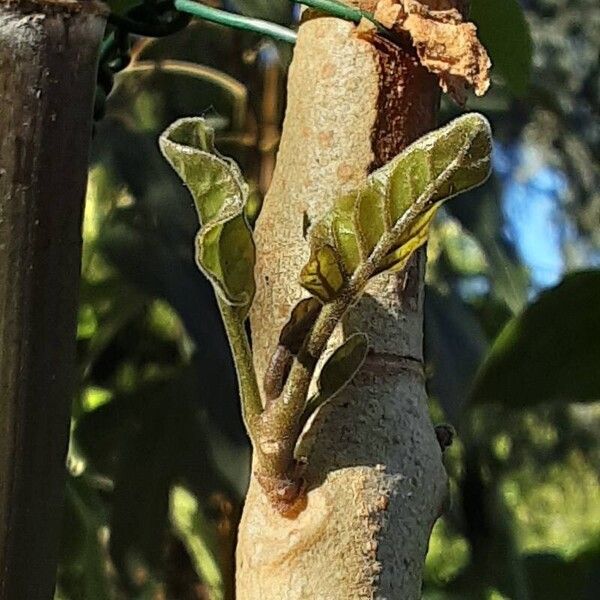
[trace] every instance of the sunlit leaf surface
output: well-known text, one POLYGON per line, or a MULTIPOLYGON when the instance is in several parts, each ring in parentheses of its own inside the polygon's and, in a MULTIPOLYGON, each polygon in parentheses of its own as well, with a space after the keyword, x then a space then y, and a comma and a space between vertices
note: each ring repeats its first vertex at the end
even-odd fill
POLYGON ((237 164, 232 160, 221 156, 214 147, 214 133, 203 118, 185 118, 177 121, 164 132, 160 139, 160 146, 164 155, 188 187, 194 199, 201 225, 197 240, 197 261, 200 268, 211 281, 221 297, 227 304, 239 307, 244 317, 250 307, 255 291, 254 273, 255 251, 251 230, 244 213, 249 191, 237 164))
POLYGON ((479 114, 467 114, 418 140, 388 164, 371 175, 362 187, 336 201, 333 209, 311 229, 311 255, 301 274, 301 284, 310 292, 324 302, 332 301, 360 274, 360 278, 369 277, 387 270, 400 270, 413 252, 426 242, 429 225, 438 207, 443 201, 480 184, 488 177, 490 169, 491 135, 488 121, 479 114))

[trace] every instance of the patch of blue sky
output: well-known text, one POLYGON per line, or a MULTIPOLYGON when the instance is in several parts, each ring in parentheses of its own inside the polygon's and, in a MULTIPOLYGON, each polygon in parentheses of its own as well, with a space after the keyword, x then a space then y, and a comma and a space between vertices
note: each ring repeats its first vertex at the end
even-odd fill
POLYGON ((533 147, 522 143, 506 145, 496 141, 494 145, 493 158, 494 169, 502 184, 502 205, 505 219, 504 233, 514 246, 520 258, 530 271, 533 293, 556 284, 561 280, 566 268, 565 259, 563 250, 565 242, 574 240, 577 235, 575 229, 568 219, 563 207, 568 187, 567 179, 560 171, 544 162, 542 155, 533 147))

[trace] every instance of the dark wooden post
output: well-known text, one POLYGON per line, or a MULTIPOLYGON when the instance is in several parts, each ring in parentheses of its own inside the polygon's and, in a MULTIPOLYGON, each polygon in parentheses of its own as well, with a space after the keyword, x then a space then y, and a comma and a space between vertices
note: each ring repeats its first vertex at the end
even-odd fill
POLYGON ((81 252, 81 220, 85 189, 98 52, 105 25, 106 8, 94 1, 58 0, 0 0, 0 600, 48 600, 53 597, 62 505, 75 358, 75 333, 81 252))

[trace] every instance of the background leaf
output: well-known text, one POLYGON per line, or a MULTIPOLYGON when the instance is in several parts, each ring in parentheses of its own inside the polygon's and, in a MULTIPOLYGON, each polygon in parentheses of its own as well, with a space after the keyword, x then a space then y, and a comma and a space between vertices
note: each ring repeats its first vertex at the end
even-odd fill
POLYGON ((469 389, 474 375, 486 350, 486 340, 479 324, 473 313, 456 292, 452 291, 444 295, 428 286, 425 299, 425 352, 429 368, 433 369, 430 378, 430 388, 439 400, 445 415, 452 423, 457 423, 463 408, 468 400, 469 389))
POLYGON ((506 82, 512 93, 518 96, 523 96, 527 91, 530 82, 532 62, 532 43, 530 30, 518 0, 472 0, 471 5, 470 19, 477 25, 479 38, 490 55, 494 67, 506 82))
POLYGON ((548 553, 530 554, 525 557, 525 562, 528 573, 532 599, 537 600, 552 598, 580 598, 584 600, 592 600, 596 597, 600 580, 600 536, 583 547, 573 556, 565 557, 560 555, 548 553))
POLYGON ((288 1, 282 2, 273 2, 273 0, 226 0, 224 3, 228 9, 234 9, 244 14, 255 17, 283 24, 289 24, 292 19, 292 15, 293 3, 288 1))
POLYGON ((559 286, 544 293, 520 315, 509 322, 497 338, 485 360, 476 380, 472 395, 473 402, 496 402, 513 407, 522 407, 544 402, 565 400, 570 401, 596 401, 600 396, 600 271, 584 271, 567 276, 559 286))

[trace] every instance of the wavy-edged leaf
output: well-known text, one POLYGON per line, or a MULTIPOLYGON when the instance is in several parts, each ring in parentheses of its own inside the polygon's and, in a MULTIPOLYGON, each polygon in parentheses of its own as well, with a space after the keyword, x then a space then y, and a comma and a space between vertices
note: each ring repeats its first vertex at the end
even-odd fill
POLYGON ((489 124, 483 116, 475 113, 462 116, 417 141, 385 166, 372 174, 361 188, 338 199, 329 213, 314 226, 310 233, 311 243, 311 256, 301 273, 301 285, 324 303, 336 298, 353 279, 355 284, 363 285, 368 278, 387 270, 399 270, 404 266, 412 253, 426 242, 429 225, 437 209, 443 201, 479 185, 488 178, 490 170, 491 134, 489 124))
POLYGON ((352 380, 364 364, 368 351, 368 336, 363 333, 354 333, 328 358, 321 371, 318 382, 318 392, 308 400, 302 418, 302 423, 305 424, 312 415, 324 404, 340 393, 352 380))
POLYGON ((196 257, 199 267, 215 287, 219 295, 227 304, 239 307, 242 317, 246 316, 255 293, 254 271, 255 251, 251 230, 244 213, 249 193, 248 187, 237 164, 232 160, 220 155, 214 147, 214 132, 202 118, 183 118, 172 124, 160 137, 160 146, 164 155, 189 189, 194 199, 201 226, 197 239, 196 257))

